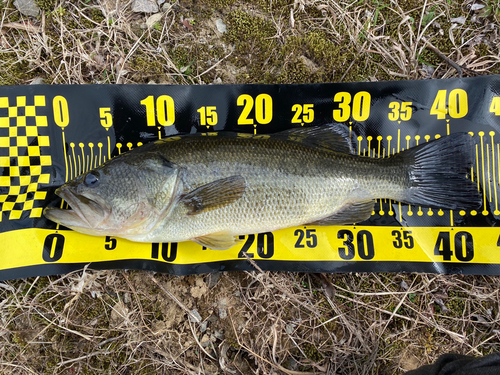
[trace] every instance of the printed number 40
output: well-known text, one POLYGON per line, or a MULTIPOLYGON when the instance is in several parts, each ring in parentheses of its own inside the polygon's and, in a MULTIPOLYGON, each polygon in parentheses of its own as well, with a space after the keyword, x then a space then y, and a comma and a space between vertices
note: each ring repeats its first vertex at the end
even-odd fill
POLYGON ((467 93, 462 89, 455 89, 450 91, 449 96, 447 90, 439 90, 436 95, 435 99, 432 105, 430 112, 431 115, 436 115, 438 119, 445 119, 447 114, 452 118, 461 118, 468 114, 468 104, 467 93))
POLYGON ((493 97, 490 107, 489 111, 495 114, 495 116, 500 116, 500 97, 493 97))

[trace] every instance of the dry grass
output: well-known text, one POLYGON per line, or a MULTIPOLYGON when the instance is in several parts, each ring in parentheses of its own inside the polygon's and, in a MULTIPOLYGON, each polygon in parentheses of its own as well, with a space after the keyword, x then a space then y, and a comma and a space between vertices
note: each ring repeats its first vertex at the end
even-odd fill
MULTIPOLYGON (((361 274, 327 275, 249 272, 180 277, 139 272, 87 270, 69 275, 34 278, 0 283, 0 374, 292 374, 315 373, 342 374, 397 374, 435 360, 438 355, 450 351, 480 356, 500 349, 498 277, 480 276, 473 277, 420 274, 361 274)), ((470 10, 474 2, 373 0, 369 2, 306 0, 249 3, 229 0, 178 1, 148 27, 147 16, 130 12, 130 1, 38 1, 46 8, 38 18, 22 17, 9 0, 3 2, 0 41, 0 83, 5 84, 25 84, 40 78, 50 84, 117 83, 205 83, 314 82, 439 78, 474 75, 470 70, 452 66, 451 62, 484 74, 499 73, 499 1, 485 0, 483 10, 470 10), (227 24, 227 34, 218 33, 215 22, 219 17, 227 24), (465 24, 450 21, 465 16, 465 24), (437 49, 450 61, 438 57, 437 49)))

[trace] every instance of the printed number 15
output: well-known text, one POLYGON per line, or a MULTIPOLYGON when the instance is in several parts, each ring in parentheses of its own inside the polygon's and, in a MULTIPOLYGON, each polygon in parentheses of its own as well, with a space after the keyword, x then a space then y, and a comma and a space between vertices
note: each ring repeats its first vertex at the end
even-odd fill
POLYGON ((203 126, 210 125, 208 126, 213 126, 217 124, 218 120, 218 118, 215 106, 206 106, 202 107, 197 110, 200 114, 200 124, 203 126))

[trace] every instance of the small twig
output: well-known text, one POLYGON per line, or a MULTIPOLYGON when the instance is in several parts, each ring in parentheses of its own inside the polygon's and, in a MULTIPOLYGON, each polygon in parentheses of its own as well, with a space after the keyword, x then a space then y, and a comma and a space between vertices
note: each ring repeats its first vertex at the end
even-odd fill
POLYGON ((97 351, 96 351, 80 357, 71 359, 58 363, 58 367, 61 367, 68 364, 80 361, 81 360, 89 358, 93 356, 100 355, 107 355, 112 354, 112 352, 106 351, 101 352, 97 351))
POLYGON ((11 23, 3 24, 2 27, 11 28, 22 30, 33 33, 42 33, 42 28, 29 23, 9 22, 11 23))
POLYGON ((230 56, 231 56, 234 51, 234 48, 231 52, 217 62, 209 68, 203 72, 199 74, 195 77, 197 79, 202 78, 200 77, 204 75, 213 69, 230 56))
POLYGON ((443 60, 456 70, 459 74, 459 77, 462 78, 463 72, 464 71, 474 75, 482 75, 482 73, 475 71, 464 66, 458 64, 446 56, 438 49, 434 46, 427 40, 424 38, 422 38, 426 44, 429 49, 430 49, 443 60))

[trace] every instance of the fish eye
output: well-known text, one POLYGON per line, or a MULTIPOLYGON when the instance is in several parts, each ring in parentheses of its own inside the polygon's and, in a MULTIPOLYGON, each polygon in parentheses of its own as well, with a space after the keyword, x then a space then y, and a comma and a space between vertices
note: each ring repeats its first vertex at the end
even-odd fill
POLYGON ((99 173, 95 171, 88 172, 84 179, 84 184, 88 187, 94 187, 98 185, 99 181, 99 173))

